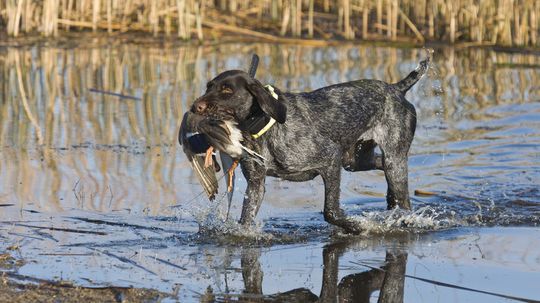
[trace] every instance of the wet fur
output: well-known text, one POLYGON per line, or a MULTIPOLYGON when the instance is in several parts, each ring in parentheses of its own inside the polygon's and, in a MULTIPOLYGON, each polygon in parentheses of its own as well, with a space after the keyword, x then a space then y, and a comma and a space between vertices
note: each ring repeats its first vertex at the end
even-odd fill
POLYGON ((388 186, 387 195, 387 208, 399 207, 410 210, 407 164, 408 152, 416 129, 416 115, 414 106, 405 99, 405 92, 419 80, 426 70, 429 62, 429 57, 404 79, 394 85, 376 80, 360 80, 328 86, 311 92, 290 93, 275 90, 279 97, 277 101, 265 90, 261 84, 242 71, 226 71, 209 82, 207 92, 193 104, 192 111, 196 112, 202 102, 206 110, 197 113, 223 119, 233 119, 240 125, 251 115, 258 112, 264 112, 278 121, 266 134, 255 140, 244 130, 244 144, 266 158, 265 164, 258 163, 250 157, 240 159, 242 171, 248 183, 240 220, 241 224, 252 224, 261 204, 265 190, 265 179, 267 175, 291 181, 308 181, 320 175, 324 181, 325 191, 324 217, 327 222, 339 226, 352 233, 361 232, 357 224, 345 215, 339 205, 341 168, 351 171, 384 170, 388 186), (230 88, 233 93, 224 95, 220 90, 224 87, 230 88), (374 150, 379 145, 383 155, 376 155, 374 150))

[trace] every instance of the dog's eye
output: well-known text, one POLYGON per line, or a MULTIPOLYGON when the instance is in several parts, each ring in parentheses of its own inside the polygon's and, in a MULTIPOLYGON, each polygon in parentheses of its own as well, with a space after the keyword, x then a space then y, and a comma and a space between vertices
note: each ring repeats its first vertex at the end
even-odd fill
POLYGON ((226 86, 222 86, 221 91, 221 93, 226 94, 232 94, 233 92, 234 91, 230 88, 226 86))

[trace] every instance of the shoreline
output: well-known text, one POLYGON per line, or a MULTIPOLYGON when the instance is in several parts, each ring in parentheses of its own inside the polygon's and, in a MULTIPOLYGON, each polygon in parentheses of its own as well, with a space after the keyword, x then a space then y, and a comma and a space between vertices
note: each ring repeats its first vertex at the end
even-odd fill
POLYGON ((82 32, 63 32, 55 37, 45 37, 38 34, 33 34, 17 37, 10 37, 4 33, 0 33, 0 47, 25 47, 37 45, 57 46, 62 47, 84 39, 93 39, 99 41, 93 41, 88 43, 98 43, 109 44, 110 42, 117 43, 126 43, 138 45, 151 44, 156 44, 165 45, 173 47, 184 46, 215 46, 220 44, 243 43, 263 43, 289 45, 296 45, 308 47, 317 47, 351 45, 366 45, 401 48, 454 48, 455 50, 472 49, 486 49, 502 53, 511 53, 540 55, 540 47, 526 47, 504 46, 490 44, 469 42, 450 43, 443 41, 428 41, 421 43, 412 39, 403 39, 400 41, 376 40, 365 40, 361 39, 353 40, 344 40, 332 39, 328 40, 284 37, 273 41, 268 39, 242 36, 241 38, 233 35, 225 35, 218 39, 210 40, 202 42, 197 40, 183 40, 176 37, 167 36, 163 34, 156 36, 143 32, 136 32, 109 34, 84 31, 82 32))

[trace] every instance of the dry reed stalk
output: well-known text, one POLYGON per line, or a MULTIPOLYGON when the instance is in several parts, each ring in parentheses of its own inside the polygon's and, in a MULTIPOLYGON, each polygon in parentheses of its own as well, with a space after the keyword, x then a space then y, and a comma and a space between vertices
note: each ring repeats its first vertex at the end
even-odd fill
POLYGON ((203 39, 204 20, 254 29, 272 34, 278 33, 284 36, 317 38, 316 36, 327 38, 329 33, 341 35, 348 40, 357 36, 393 40, 406 37, 422 41, 422 37, 453 42, 475 42, 481 44, 489 43, 512 46, 539 46, 538 36, 540 0, 457 0, 453 1, 435 0, 342 0, 338 1, 318 0, 227 0, 211 1, 181 0, 26 0, 6 0, 0 2, 0 22, 6 24, 5 31, 12 36, 18 36, 23 32, 37 31, 46 36, 56 35, 59 28, 69 31, 76 24, 82 24, 76 28, 86 28, 89 22, 93 31, 105 29, 109 34, 120 26, 120 31, 138 30, 169 35, 174 31, 181 39, 190 39, 193 32, 197 39, 203 39), (102 21, 106 21, 108 27, 103 28, 102 21))
POLYGON ((288 0, 285 4, 285 8, 283 10, 283 16, 281 26, 281 30, 280 32, 281 36, 285 36, 287 32, 288 29, 291 12, 290 2, 289 4, 288 0))
POLYGON ((390 0, 388 0, 386 4, 387 4, 386 7, 386 35, 388 39, 391 39, 392 33, 392 4, 390 0))
POLYGON ((101 0, 93 0, 92 11, 93 11, 92 20, 93 27, 93 31, 96 31, 97 29, 97 23, 99 20, 100 1, 101 0))
POLYGON ((223 24, 209 21, 202 21, 203 25, 207 26, 216 30, 222 30, 240 34, 242 34, 259 38, 270 41, 278 41, 279 39, 278 37, 271 35, 254 31, 252 30, 242 28, 230 25, 223 24))
POLYGON ((398 26, 398 0, 392 0, 392 16, 391 14, 392 22, 392 39, 394 42, 397 38, 398 26))
POLYGON ((309 38, 313 38, 314 31, 313 18, 314 4, 314 0, 309 0, 308 17, 308 36, 309 38))
POLYGON ((537 45, 537 35, 539 34, 538 27, 539 22, 538 21, 536 13, 538 11, 540 11, 540 4, 537 0, 533 5, 534 5, 530 12, 530 25, 531 23, 530 30, 530 41, 531 45, 537 45))
POLYGON ((434 13, 435 9, 433 1, 430 2, 431 5, 428 6, 428 34, 431 39, 435 38, 435 22, 434 13))
POLYGON ((351 11, 350 4, 350 0, 343 0, 343 8, 344 28, 344 34, 347 40, 348 39, 353 39, 354 37, 354 33, 351 28, 350 23, 350 15, 351 11))
POLYGON ((302 8, 302 0, 296 0, 296 25, 296 37, 300 37, 302 33, 302 13, 303 15, 302 8))
POLYGON ((291 9, 290 8, 291 14, 291 35, 293 36, 297 36, 297 9, 296 2, 299 0, 291 0, 291 5, 290 3, 291 9))
POLYGON ((159 21, 157 9, 157 1, 151 1, 150 6, 149 22, 152 28, 153 34, 156 37, 159 32, 159 21))
POLYGON ((106 10, 107 18, 108 30, 107 28, 108 33, 112 33, 112 0, 105 0, 107 1, 106 6, 106 10))
POLYGON ((449 22, 449 27, 450 37, 449 39, 451 43, 454 43, 455 42, 456 32, 456 10, 454 9, 454 5, 452 1, 449 1, 447 4, 449 12, 449 17, 450 21, 449 22))
POLYGON ((23 26, 25 33, 29 33, 31 29, 32 25, 31 24, 32 20, 32 16, 34 9, 33 10, 34 4, 30 2, 32 1, 25 1, 26 6, 25 7, 24 11, 23 26))
MULTIPOLYGON (((229 3, 229 10, 230 12, 234 12, 237 11, 238 7, 238 4, 236 0, 230 0, 229 3)), ((276 11, 277 13, 277 8, 276 11)), ((274 0, 273 2, 275 2, 274 0)))
POLYGON ((131 8, 132 0, 126 0, 126 2, 124 6, 124 9, 121 21, 122 26, 121 30, 122 32, 126 32, 128 30, 127 23, 127 18, 130 12, 131 8))
POLYGON ((192 25, 193 19, 192 21, 191 15, 192 9, 194 5, 194 0, 188 0, 189 2, 186 6, 185 17, 184 21, 186 24, 186 29, 187 37, 188 39, 191 35, 192 25))
MULTIPOLYGON (((281 1, 270 1, 270 19, 271 17, 272 21, 277 22, 279 21, 279 12, 281 8, 280 8, 282 4, 281 1)), ((236 9, 233 10, 231 7, 230 11, 236 11, 236 9)), ((236 1, 231 1, 231 6, 233 2, 236 3, 236 1)))
MULTIPOLYGON (((15 38, 18 34, 20 29, 19 26, 21 18, 23 3, 25 2, 24 0, 20 0, 17 4, 17 8, 14 23, 14 31, 13 36, 15 36, 15 38)), ((28 1, 30 0, 26 0, 28 1)))
POLYGON ((7 24, 7 30, 8 34, 15 36, 18 34, 18 24, 16 21, 17 12, 18 4, 16 3, 12 0, 8 0, 7 2, 6 0, 6 6, 5 10, 8 17, 7 24))
POLYGON ((184 16, 186 4, 186 0, 178 0, 176 1, 177 9, 177 13, 178 33, 178 37, 182 38, 183 39, 187 39, 188 35, 186 30, 186 26, 184 21, 185 17, 184 16))
POLYGON ((338 6, 337 13, 337 27, 338 31, 343 32, 343 21, 344 10, 342 5, 341 4, 341 0, 338 6))
POLYGON ((365 3, 362 9, 362 38, 367 40, 368 39, 369 39, 368 33, 369 15, 369 7, 367 3, 367 2, 365 3))
POLYGON ((164 18, 164 31, 167 36, 171 36, 170 35, 172 31, 172 23, 171 16, 170 14, 166 14, 164 18))
POLYGON ((401 9, 398 8, 400 14, 402 18, 409 28, 413 31, 417 38, 420 42, 424 42, 425 40, 422 34, 421 33, 414 24, 401 9))
POLYGON ((195 4, 195 11, 194 11, 196 19, 196 23, 197 35, 199 40, 202 41, 204 37, 203 35, 202 26, 202 21, 204 13, 204 0, 199 4, 195 4))
MULTIPOLYGON (((381 25, 383 24, 382 17, 382 9, 383 5, 382 0, 378 0, 377 2, 376 0, 376 8, 377 20, 377 24, 381 25)), ((377 31, 379 35, 382 35, 382 29, 380 28, 378 28, 377 31)))

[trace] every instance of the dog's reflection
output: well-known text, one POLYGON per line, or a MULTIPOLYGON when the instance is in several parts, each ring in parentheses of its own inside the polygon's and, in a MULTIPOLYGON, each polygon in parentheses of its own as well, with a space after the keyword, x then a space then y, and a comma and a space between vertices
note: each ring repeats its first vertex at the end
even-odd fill
POLYGON ((351 243, 342 243, 328 244, 323 250, 323 276, 320 296, 315 295, 308 288, 299 288, 277 294, 262 294, 263 272, 259 261, 260 251, 253 249, 246 249, 242 252, 241 261, 242 275, 245 289, 238 299, 243 302, 369 302, 374 292, 379 289, 378 302, 403 302, 404 288, 404 276, 406 268, 407 254, 399 251, 386 251, 385 265, 355 274, 347 275, 338 282, 339 260, 351 243))

